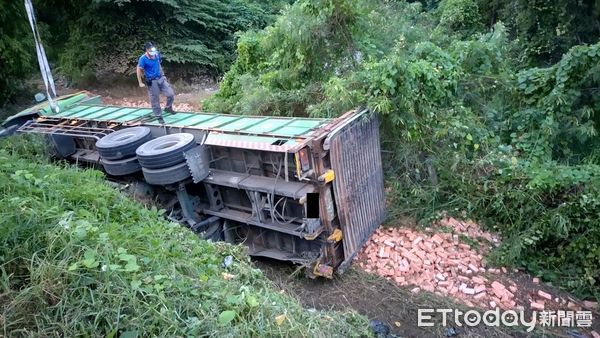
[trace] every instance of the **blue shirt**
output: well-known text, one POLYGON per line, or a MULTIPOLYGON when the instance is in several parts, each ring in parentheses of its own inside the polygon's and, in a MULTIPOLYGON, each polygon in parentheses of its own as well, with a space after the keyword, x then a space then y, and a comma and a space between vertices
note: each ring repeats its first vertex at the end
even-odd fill
POLYGON ((161 61, 160 54, 157 54, 155 58, 149 58, 145 53, 139 58, 138 67, 144 70, 145 76, 147 80, 150 80, 161 77, 160 72, 160 63, 161 61))

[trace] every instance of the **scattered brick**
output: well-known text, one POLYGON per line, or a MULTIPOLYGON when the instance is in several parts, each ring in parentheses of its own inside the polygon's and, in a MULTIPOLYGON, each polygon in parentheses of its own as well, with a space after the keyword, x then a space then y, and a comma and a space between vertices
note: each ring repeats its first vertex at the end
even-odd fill
POLYGON ((538 290, 538 294, 539 296, 548 300, 552 300, 552 295, 541 290, 538 290))
POLYGON ((531 309, 536 310, 544 310, 544 305, 543 303, 531 302, 530 305, 531 309))
POLYGON ((475 294, 475 290, 472 288, 466 288, 466 287, 462 289, 463 293, 470 295, 474 295, 475 294))
POLYGON ((536 277, 532 279, 532 282, 535 284, 539 284, 540 282, 539 278, 536 277))
POLYGON ((477 284, 486 284, 484 283, 488 280, 482 277, 475 276, 473 277, 472 278, 473 282, 477 284))
POLYGON ((484 292, 480 293, 477 293, 473 298, 478 300, 483 298, 487 296, 488 295, 484 292))
POLYGON ((588 301, 583 301, 583 307, 588 308, 586 309, 594 310, 598 308, 598 302, 588 301))
MULTIPOLYGON (((497 277, 490 274, 499 274, 503 271, 510 272, 504 268, 489 268, 483 255, 489 250, 489 245, 478 245, 478 252, 468 244, 461 242, 458 233, 477 241, 481 238, 485 238, 491 243, 499 243, 498 239, 493 235, 481 230, 477 224, 471 221, 461 221, 451 218, 445 218, 431 228, 440 226, 449 227, 454 233, 438 233, 424 232, 408 228, 377 230, 369 240, 357 258, 356 265, 368 272, 376 274, 401 286, 410 286, 413 293, 421 292, 422 290, 453 297, 464 304, 484 308, 499 307, 505 310, 528 304, 516 304, 528 300, 519 300, 514 294, 521 294, 516 284, 507 276, 502 276, 501 281, 496 281, 497 277)), ((526 289, 537 297, 529 300, 531 308, 554 307, 542 301, 554 302, 551 295, 542 291, 526 289)), ((587 302, 586 308, 597 308, 597 303, 587 302)), ((570 306, 574 309, 579 307, 573 299, 570 306)), ((539 283, 539 279, 534 278, 533 283, 539 283)))

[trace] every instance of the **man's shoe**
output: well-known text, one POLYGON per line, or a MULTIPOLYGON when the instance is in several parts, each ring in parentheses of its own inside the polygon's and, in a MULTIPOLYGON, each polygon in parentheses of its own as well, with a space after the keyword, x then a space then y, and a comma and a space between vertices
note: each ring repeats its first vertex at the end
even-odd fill
POLYGON ((165 122, 163 118, 161 117, 160 117, 157 119, 160 124, 165 124, 165 122))
POLYGON ((171 114, 174 114, 174 110, 171 108, 166 108, 165 107, 164 112, 171 114))

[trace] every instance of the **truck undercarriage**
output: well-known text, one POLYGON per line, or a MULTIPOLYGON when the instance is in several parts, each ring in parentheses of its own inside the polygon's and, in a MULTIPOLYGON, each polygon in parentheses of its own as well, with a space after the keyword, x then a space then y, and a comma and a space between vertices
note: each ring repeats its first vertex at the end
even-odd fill
POLYGON ((163 205, 167 217, 188 227, 208 239, 246 245, 249 254, 293 262, 307 267, 309 276, 331 277, 335 271, 343 272, 368 238, 384 219, 383 177, 380 153, 378 120, 375 115, 360 109, 349 112, 336 119, 318 119, 223 115, 203 113, 177 113, 166 115, 164 125, 157 123, 148 109, 107 106, 100 104, 100 98, 86 92, 59 99, 60 113, 55 113, 49 106, 39 105, 9 118, 4 124, 5 132, 45 134, 55 155, 79 163, 88 163, 104 169, 109 180, 133 186, 136 193, 158 201, 163 205))

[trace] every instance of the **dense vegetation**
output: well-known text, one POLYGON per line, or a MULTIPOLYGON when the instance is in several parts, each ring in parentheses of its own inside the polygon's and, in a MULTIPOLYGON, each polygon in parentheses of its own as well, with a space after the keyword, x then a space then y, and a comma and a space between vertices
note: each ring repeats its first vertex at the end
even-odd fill
MULTIPOLYGON (((84 0, 80 1, 34 0, 33 4, 35 8, 42 39, 54 71, 62 75, 69 81, 83 81, 89 83, 120 75, 132 76, 137 59, 142 52, 144 41, 153 41, 159 46, 172 76, 186 76, 201 73, 220 73, 227 69, 234 59, 235 43, 235 33, 252 28, 260 28, 271 22, 274 16, 289 1, 283 0, 206 0, 202 1, 186 0, 151 0, 143 1, 117 0, 84 0)), ((0 0, 0 59, 3 65, 0 78, 0 107, 22 88, 22 83, 37 70, 32 35, 22 1, 0 0)))
MULTIPOLYGON (((152 39, 159 43, 174 72, 226 71, 219 92, 204 105, 212 111, 251 114, 334 116, 359 105, 365 105, 382 118, 383 140, 392 221, 401 214, 428 221, 444 211, 478 219, 504 235, 503 245, 493 255, 497 262, 522 267, 583 297, 600 297, 600 137, 600 1, 569 0, 427 0, 423 1, 383 0, 299 0, 286 7, 286 1, 160 0, 137 2, 122 0, 91 0, 72 2, 41 0, 35 2, 44 38, 57 71, 72 79, 131 72, 143 40, 152 39), (250 29, 236 38, 235 32, 250 29)), ((3 64, 0 80, 0 103, 16 92, 19 80, 36 69, 24 14, 18 3, 2 1, 0 16, 0 60, 3 64)))
POLYGON ((103 174, 97 171, 78 169, 69 165, 59 166, 49 163, 39 154, 44 153, 39 139, 25 140, 0 141, 0 277, 1 329, 5 337, 95 336, 118 337, 264 337, 268 336, 319 337, 337 335, 342 337, 368 335, 366 320, 358 315, 316 311, 309 312, 287 295, 277 292, 258 269, 253 268, 240 247, 204 241, 178 224, 168 223, 156 208, 149 209, 125 196, 105 182, 103 174), (225 268, 221 264, 228 254, 234 257, 233 264, 225 268))
POLYGON ((497 262, 523 267, 584 297, 600 296, 600 160, 598 131, 600 127, 600 2, 500 0, 446 0, 424 2, 345 0, 299 0, 273 24, 262 30, 247 32, 240 37, 237 46, 238 58, 224 78, 219 92, 205 104, 207 108, 215 111, 255 114, 334 116, 359 105, 365 105, 382 117, 383 145, 386 151, 387 183, 391 188, 391 223, 400 213, 427 221, 444 211, 478 219, 505 235, 503 245, 493 254, 497 262))

